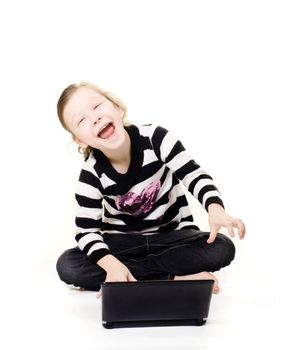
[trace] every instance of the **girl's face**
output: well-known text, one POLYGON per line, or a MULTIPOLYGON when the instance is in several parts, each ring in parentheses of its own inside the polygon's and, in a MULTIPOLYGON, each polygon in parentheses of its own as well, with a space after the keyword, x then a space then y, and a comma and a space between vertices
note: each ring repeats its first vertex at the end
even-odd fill
POLYGON ((74 136, 75 141, 82 147, 90 146, 100 150, 103 152, 117 149, 125 140, 125 130, 123 124, 123 112, 107 99, 93 89, 86 87, 80 87, 71 97, 65 106, 63 114, 64 120, 67 126, 74 136))

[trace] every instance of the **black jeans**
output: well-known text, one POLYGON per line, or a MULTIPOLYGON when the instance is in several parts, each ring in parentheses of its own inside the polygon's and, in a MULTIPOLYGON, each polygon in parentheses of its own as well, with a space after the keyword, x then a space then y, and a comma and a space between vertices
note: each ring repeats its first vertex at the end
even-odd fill
MULTIPOLYGON (((125 264, 132 274, 138 280, 160 280, 173 279, 175 275, 184 275, 193 274, 204 271, 216 271, 225 266, 229 265, 234 258, 235 252, 235 248, 233 242, 226 236, 219 233, 215 241, 209 245, 206 241, 210 233, 193 230, 175 230, 175 231, 150 235, 143 235, 134 233, 126 234, 104 234, 103 238, 110 248, 110 252, 124 264, 125 264)), ((61 280, 68 284, 96 291, 100 289, 100 284, 105 281, 106 272, 94 262, 89 259, 77 246, 64 252, 59 258, 57 262, 57 271, 61 280)))

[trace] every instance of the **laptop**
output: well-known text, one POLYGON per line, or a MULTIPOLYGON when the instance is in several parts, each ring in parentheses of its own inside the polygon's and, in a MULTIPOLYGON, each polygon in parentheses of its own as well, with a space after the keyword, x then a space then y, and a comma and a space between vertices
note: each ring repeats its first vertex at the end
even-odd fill
POLYGON ((214 280, 163 280, 124 282, 106 282, 102 283, 102 325, 106 328, 140 327, 161 326, 182 326, 186 325, 199 326, 205 324, 208 316, 214 280))

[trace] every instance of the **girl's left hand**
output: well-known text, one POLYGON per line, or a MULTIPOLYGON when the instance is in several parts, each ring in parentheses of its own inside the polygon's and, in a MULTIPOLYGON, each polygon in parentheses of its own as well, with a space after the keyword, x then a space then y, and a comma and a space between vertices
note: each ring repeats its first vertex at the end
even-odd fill
POLYGON ((225 211, 223 207, 218 204, 211 204, 208 206, 209 220, 208 218, 210 229, 210 234, 207 243, 211 243, 215 240, 218 233, 221 227, 227 228, 229 233, 231 237, 235 237, 234 228, 237 228, 239 238, 242 239, 244 238, 246 231, 244 223, 240 219, 234 218, 228 215, 225 211))

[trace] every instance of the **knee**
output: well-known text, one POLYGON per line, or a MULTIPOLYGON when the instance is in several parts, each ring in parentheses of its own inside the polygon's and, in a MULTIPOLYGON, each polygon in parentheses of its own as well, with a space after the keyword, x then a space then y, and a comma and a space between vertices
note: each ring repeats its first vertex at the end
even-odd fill
POLYGON ((229 265, 232 261, 234 259, 236 250, 233 242, 230 238, 223 234, 218 234, 218 239, 220 239, 223 246, 222 250, 223 254, 222 263, 222 267, 229 265))
POLYGON ((58 258, 56 265, 56 269, 58 273, 60 279, 67 284, 76 286, 77 287, 81 287, 87 290, 99 291, 100 287, 100 284, 105 280, 106 274, 103 269, 98 266, 87 258, 85 254, 82 253, 78 247, 67 250, 58 258))
POLYGON ((75 282, 75 274, 74 270, 72 266, 71 249, 70 249, 61 254, 61 255, 58 259, 56 265, 56 269, 60 279, 64 282, 68 284, 74 284, 75 282))

